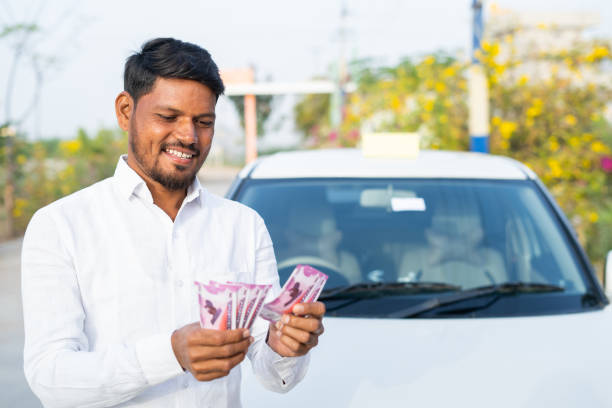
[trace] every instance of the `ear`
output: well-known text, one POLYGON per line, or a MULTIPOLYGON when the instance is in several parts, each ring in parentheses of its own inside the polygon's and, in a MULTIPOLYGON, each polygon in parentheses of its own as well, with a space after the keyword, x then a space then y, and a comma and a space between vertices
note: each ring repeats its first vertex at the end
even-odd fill
POLYGON ((119 125, 124 131, 128 131, 129 127, 130 120, 132 116, 135 107, 134 102, 130 94, 123 90, 117 97, 115 101, 115 107, 117 119, 119 125))

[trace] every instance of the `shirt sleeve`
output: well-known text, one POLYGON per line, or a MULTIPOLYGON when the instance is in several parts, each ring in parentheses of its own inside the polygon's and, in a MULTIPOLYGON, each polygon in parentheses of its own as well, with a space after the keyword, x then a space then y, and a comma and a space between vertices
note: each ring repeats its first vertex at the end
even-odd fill
POLYGON ((24 238, 22 254, 22 292, 25 334, 24 369, 27 381, 34 392, 46 407, 107 407, 129 400, 147 388, 182 373, 171 347, 171 333, 165 333, 141 340, 133 344, 110 344, 99 350, 91 351, 84 329, 85 315, 74 264, 66 246, 70 239, 67 233, 59 228, 52 214, 46 207, 35 214, 29 225, 24 238))
MULTIPOLYGON (((299 357, 282 357, 269 347, 266 341, 269 326, 268 322, 261 318, 257 318, 251 329, 255 341, 249 349, 248 356, 250 360, 256 377, 265 388, 275 392, 284 393, 290 390, 303 379, 306 374, 310 357, 309 354, 299 357)), ((280 291, 279 279, 272 242, 261 216, 256 216, 256 244, 255 275, 257 283, 271 284, 272 288, 268 294, 266 302, 276 297, 280 291)))

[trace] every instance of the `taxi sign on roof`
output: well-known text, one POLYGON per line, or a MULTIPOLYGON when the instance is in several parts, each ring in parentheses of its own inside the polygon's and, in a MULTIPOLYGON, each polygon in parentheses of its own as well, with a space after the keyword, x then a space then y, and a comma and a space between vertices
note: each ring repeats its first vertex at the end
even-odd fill
POLYGON ((406 158, 413 159, 418 158, 420 137, 419 133, 392 132, 394 133, 368 133, 363 135, 362 140, 362 152, 364 157, 375 158, 382 158, 386 157, 393 158, 406 158))

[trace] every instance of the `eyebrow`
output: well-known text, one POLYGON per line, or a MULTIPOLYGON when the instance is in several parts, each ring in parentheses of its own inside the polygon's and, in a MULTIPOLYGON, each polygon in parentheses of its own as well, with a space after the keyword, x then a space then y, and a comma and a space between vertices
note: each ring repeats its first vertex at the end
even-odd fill
MULTIPOLYGON (((165 106, 161 105, 162 106, 158 106, 155 108, 159 110, 168 111, 177 114, 182 114, 184 113, 180 110, 176 109, 169 106, 165 106)), ((195 116, 194 118, 198 119, 201 118, 216 118, 216 114, 214 112, 210 113, 203 113, 195 116)))

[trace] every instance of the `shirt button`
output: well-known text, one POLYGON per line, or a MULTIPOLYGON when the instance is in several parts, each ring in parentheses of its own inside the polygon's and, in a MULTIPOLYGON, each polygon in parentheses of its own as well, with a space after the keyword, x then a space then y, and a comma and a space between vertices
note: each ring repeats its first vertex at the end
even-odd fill
POLYGON ((182 384, 183 388, 188 388, 189 384, 187 380, 183 383, 183 386, 182 384))
POLYGON ((182 287, 183 286, 183 282, 182 280, 178 280, 177 279, 176 284, 178 287, 182 287))

